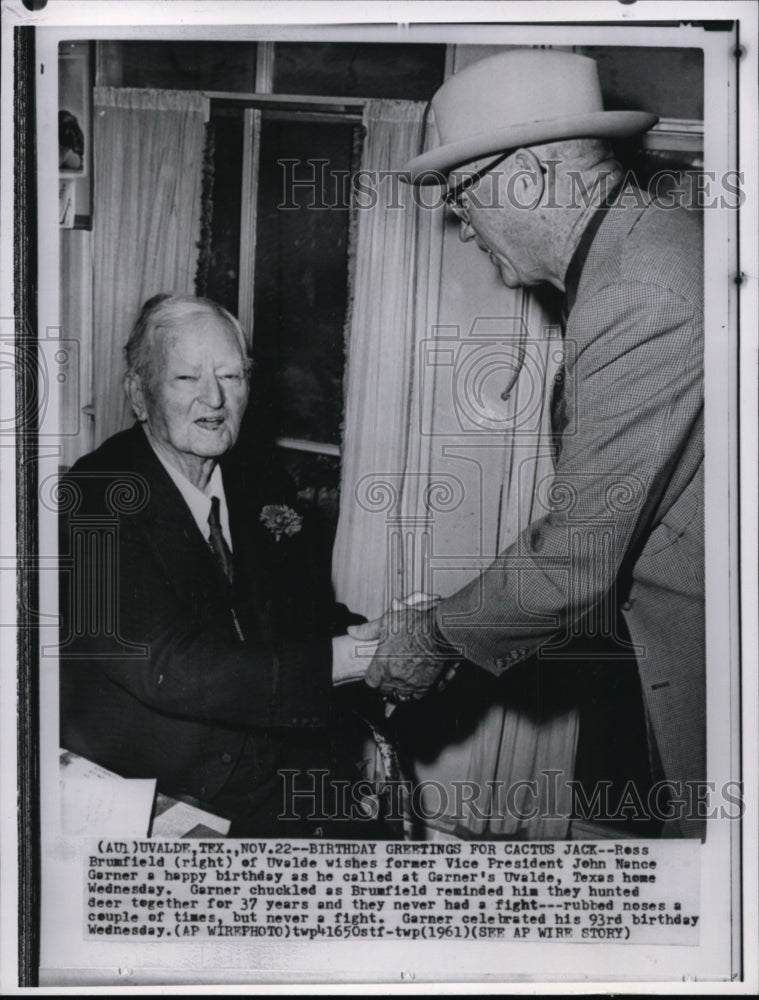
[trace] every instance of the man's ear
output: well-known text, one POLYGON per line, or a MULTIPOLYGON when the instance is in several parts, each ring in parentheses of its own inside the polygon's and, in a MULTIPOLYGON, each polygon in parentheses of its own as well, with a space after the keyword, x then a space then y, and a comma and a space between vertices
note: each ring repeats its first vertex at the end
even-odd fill
POLYGON ((124 383, 124 388, 131 405, 136 418, 140 422, 145 422, 147 419, 147 410, 141 376, 135 372, 130 372, 125 376, 124 383))
POLYGON ((513 155, 516 166, 512 179, 512 187, 517 206, 521 208, 534 209, 540 204, 545 188, 545 180, 540 162, 530 148, 521 148, 513 155))

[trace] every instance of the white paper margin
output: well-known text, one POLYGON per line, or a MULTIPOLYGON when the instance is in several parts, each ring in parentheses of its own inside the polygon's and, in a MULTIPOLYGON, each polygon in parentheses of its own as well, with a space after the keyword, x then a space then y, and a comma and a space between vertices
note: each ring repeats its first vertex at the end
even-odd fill
MULTIPOLYGON (((710 834, 702 865, 702 946, 694 950, 687 983, 667 982, 683 960, 670 950, 607 946, 509 945, 508 966, 534 971, 528 982, 508 982, 508 992, 753 992, 756 985, 757 918, 757 8, 751 1, 624 3, 289 3, 50 0, 44 12, 29 13, 18 0, 3 4, 0 240, 2 240, 1 317, 12 317, 13 163, 9 155, 12 143, 13 25, 32 24, 51 30, 38 33, 37 63, 47 63, 48 81, 55 80, 57 43, 62 37, 201 37, 209 39, 267 37, 402 40, 392 22, 427 24, 413 40, 441 40, 439 24, 469 22, 457 31, 457 41, 484 41, 476 21, 607 23, 630 26, 615 44, 656 44, 656 29, 633 27, 648 20, 686 21, 741 18, 741 42, 746 47, 740 64, 740 169, 745 172, 746 203, 741 211, 740 267, 745 277, 732 291, 732 304, 741 303, 740 338, 735 341, 735 354, 720 357, 721 344, 709 340, 709 330, 720 329, 725 289, 707 286, 707 521, 725 499, 719 476, 729 475, 735 456, 726 455, 719 401, 736 378, 740 386, 740 480, 733 480, 730 497, 740 502, 740 604, 734 563, 735 620, 714 613, 724 599, 708 581, 728 578, 724 568, 732 550, 713 531, 707 544, 707 588, 711 608, 708 677, 709 773, 729 773, 729 758, 742 751, 747 813, 743 822, 742 869, 728 830, 724 837, 710 834), (724 934, 731 934, 725 910, 724 857, 730 854, 731 883, 726 894, 742 907, 744 983, 707 982, 710 955, 725 948, 724 934), (727 648, 739 607, 743 658, 743 702, 732 704, 741 713, 743 747, 735 734, 714 722, 728 717, 736 689, 713 666, 721 651, 727 648), (580 983, 545 975, 546 967, 572 971, 580 983), (719 920, 709 927, 704 908, 707 901, 720 911, 719 920), (286 33, 263 25, 291 25, 286 33), (637 978, 619 979, 622 969, 637 978)), ((16 800, 15 636, 8 625, 15 604, 15 488, 12 448, 0 447, 0 596, 5 628, 2 631, 0 977, 3 993, 16 993, 16 800)), ((42 232, 56 238, 41 242, 40 328, 59 325, 56 157, 50 154, 57 129, 50 117, 58 108, 49 96, 38 101, 39 213, 42 232)), ((445 968, 447 946, 422 956, 417 946, 392 944, 390 954, 374 943, 346 946, 353 990, 357 984, 374 980, 363 992, 428 992, 430 970, 445 968), (387 981, 388 960, 399 971, 395 985, 387 981), (415 972, 417 984, 401 981, 401 972, 415 972)), ((41 700, 42 810, 57 807, 57 683, 44 683, 41 700)), ((720 121, 725 95, 709 87, 710 58, 714 67, 725 57, 705 38, 705 157, 724 161, 724 123, 720 121)), ((466 985, 467 975, 486 975, 496 944, 466 945, 455 961, 464 982, 448 979, 434 987, 437 992, 501 992, 493 977, 466 985)), ((307 981, 307 962, 300 977, 291 949, 270 959, 270 984, 250 991, 300 992, 297 983, 307 981)), ((706 247, 723 258, 726 277, 731 266, 725 234, 706 212, 706 247)), ((193 980, 186 946, 166 965, 166 985, 193 980)), ((583 28, 582 44, 611 44, 607 29, 597 26, 583 28)), ((40 521, 40 552, 55 551, 55 525, 40 521)), ((568 43, 564 27, 540 28, 540 42, 568 43)), ((537 31, 514 29, 507 40, 535 44, 537 31)), ((114 992, 101 986, 62 988, 58 992, 114 992)), ((44 907, 54 905, 55 887, 42 883, 44 907)), ((341 992, 335 984, 300 988, 313 993, 341 992)), ((140 968, 140 948, 129 948, 129 966, 140 968)), ((237 992, 234 985, 182 992, 237 992)), ((41 574, 43 602, 53 574, 41 574)), ((489 976, 505 967, 501 956, 489 976)), ((156 992, 155 985, 134 992, 156 992)))

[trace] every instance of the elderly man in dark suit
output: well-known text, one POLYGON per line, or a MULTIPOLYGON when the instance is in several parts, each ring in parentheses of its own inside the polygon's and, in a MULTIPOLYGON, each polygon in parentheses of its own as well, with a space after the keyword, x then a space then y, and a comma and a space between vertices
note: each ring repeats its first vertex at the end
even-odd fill
POLYGON ((128 341, 126 390, 138 422, 77 462, 63 483, 62 551, 70 566, 62 578, 61 745, 127 777, 155 777, 160 791, 195 801, 232 820, 232 835, 308 835, 322 824, 328 807, 312 809, 315 819, 277 820, 294 809, 284 802, 279 770, 338 766, 325 732, 332 684, 360 665, 351 660, 354 642, 343 634, 349 615, 328 600, 313 567, 287 483, 264 466, 240 467, 231 455, 248 401, 249 362, 241 326, 227 311, 209 300, 164 294, 147 301, 128 341))
POLYGON ((564 293, 566 305, 565 391, 555 394, 553 412, 557 444, 556 479, 549 510, 467 587, 430 608, 395 612, 351 631, 366 638, 384 637, 366 679, 396 701, 419 698, 436 687, 459 656, 500 677, 517 664, 559 662, 570 637, 605 625, 606 633, 630 634, 643 696, 652 778, 663 780, 653 806, 667 835, 701 835, 704 825, 691 806, 691 783, 705 779, 705 737, 702 362, 703 340, 702 234, 698 214, 683 207, 661 206, 627 183, 604 141, 649 129, 656 117, 636 111, 604 112, 594 61, 565 52, 521 50, 484 59, 453 76, 432 99, 441 145, 409 163, 412 183, 447 183, 449 208, 460 218, 462 239, 476 241, 510 288, 548 283, 564 293))

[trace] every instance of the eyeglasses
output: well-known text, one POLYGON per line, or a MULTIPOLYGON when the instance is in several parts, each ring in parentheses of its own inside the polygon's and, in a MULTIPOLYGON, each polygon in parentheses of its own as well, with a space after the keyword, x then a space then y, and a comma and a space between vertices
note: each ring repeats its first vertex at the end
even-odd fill
POLYGON ((466 225, 471 225, 471 218, 467 207, 461 203, 460 199, 462 194, 477 183, 483 177, 511 155, 514 150, 508 150, 488 163, 479 170, 469 175, 457 184, 450 186, 444 200, 446 207, 461 221, 466 225))

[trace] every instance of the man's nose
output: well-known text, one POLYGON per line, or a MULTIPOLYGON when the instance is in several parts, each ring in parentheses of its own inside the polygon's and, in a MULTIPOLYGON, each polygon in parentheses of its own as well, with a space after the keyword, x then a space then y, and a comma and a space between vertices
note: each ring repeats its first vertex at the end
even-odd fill
POLYGON ((459 231, 459 239, 463 242, 470 242, 475 236, 475 230, 469 222, 465 221, 461 221, 459 231))
POLYGON ((214 375, 208 375, 202 381, 200 389, 200 400, 207 405, 214 408, 219 408, 224 403, 224 395, 222 386, 218 378, 214 375))

